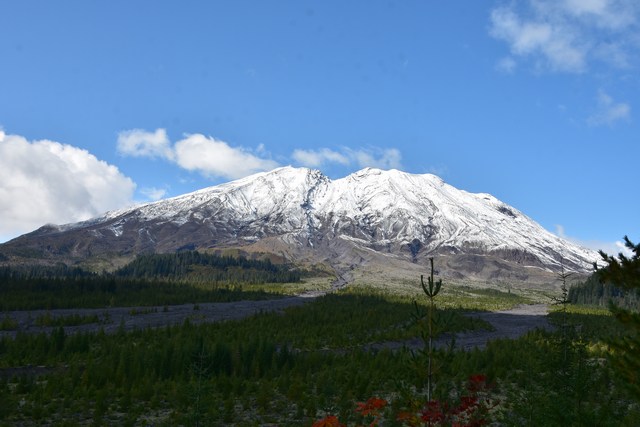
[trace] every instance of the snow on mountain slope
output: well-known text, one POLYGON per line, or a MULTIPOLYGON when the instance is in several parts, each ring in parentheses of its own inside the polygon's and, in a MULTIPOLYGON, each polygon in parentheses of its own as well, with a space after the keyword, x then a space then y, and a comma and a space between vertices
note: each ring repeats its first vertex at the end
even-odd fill
POLYGON ((595 252, 569 243, 547 231, 525 215, 488 194, 472 194, 452 187, 433 175, 413 175, 395 170, 385 171, 366 169, 332 183, 331 190, 317 198, 317 217, 325 216, 331 212, 337 213, 333 220, 334 227, 346 218, 354 219, 360 228, 362 240, 371 243, 392 242, 409 245, 414 241, 421 246, 422 251, 431 252, 440 250, 454 253, 463 252, 519 251, 533 255, 546 265, 558 265, 562 262, 575 268, 589 269, 598 256, 595 252))
POLYGON ((438 255, 491 255, 525 265, 556 271, 562 266, 570 270, 586 272, 598 257, 596 252, 572 244, 550 233, 521 212, 488 194, 475 194, 459 190, 431 174, 417 175, 394 170, 385 171, 367 168, 341 179, 331 180, 318 171, 302 168, 284 167, 174 198, 107 213, 103 216, 85 222, 57 227, 45 227, 11 242, 48 237, 50 247, 56 236, 75 232, 73 239, 67 238, 67 246, 71 245, 75 254, 105 251, 177 250, 183 247, 202 248, 259 242, 263 239, 275 239, 287 245, 297 245, 309 251, 334 248, 324 254, 325 258, 342 256, 335 247, 354 247, 415 261, 419 257, 438 255))

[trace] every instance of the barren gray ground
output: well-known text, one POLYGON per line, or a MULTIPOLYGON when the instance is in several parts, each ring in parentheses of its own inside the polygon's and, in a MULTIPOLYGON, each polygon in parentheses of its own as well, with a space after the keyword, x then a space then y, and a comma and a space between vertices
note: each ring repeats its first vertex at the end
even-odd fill
MULTIPOLYGON (((150 328, 179 324, 188 319, 193 323, 217 322, 221 321, 239 319, 262 312, 281 311, 287 307, 298 306, 312 300, 311 297, 289 297, 271 300, 218 303, 187 304, 162 307, 125 307, 94 309, 70 309, 19 311, 7 312, 1 315, 14 319, 18 326, 16 330, 8 331, 0 331, 0 336, 15 336, 18 331, 30 333, 50 332, 55 328, 36 326, 36 319, 48 313, 51 317, 64 317, 74 315, 89 316, 96 315, 100 322, 76 326, 65 326, 65 333, 71 333, 97 331, 102 328, 106 333, 113 333, 122 326, 125 330, 150 328)), ((489 322, 495 329, 491 331, 482 330, 457 334, 455 338, 455 348, 467 350, 475 347, 483 348, 489 340, 500 338, 517 338, 530 330, 550 327, 546 316, 548 307, 539 303, 538 305, 522 305, 510 310, 491 312, 470 313, 469 315, 489 322)), ((405 346, 414 349, 422 348, 425 344, 418 338, 409 340, 378 343, 373 343, 365 347, 373 350, 385 348, 398 349, 405 346)), ((439 347, 449 345, 452 336, 445 336, 434 343, 439 347)))
MULTIPOLYGON (((468 316, 484 320, 493 326, 494 330, 482 330, 455 334, 454 346, 456 349, 467 350, 474 348, 484 348, 489 341, 502 338, 515 339, 536 328, 551 329, 547 316, 548 306, 544 304, 536 304, 534 305, 520 305, 512 309, 503 311, 470 313, 468 316)), ((366 347, 370 349, 381 349, 385 348, 394 350, 406 347, 415 350, 424 349, 424 342, 419 337, 410 340, 385 342, 371 344, 366 347)), ((447 335, 435 341, 433 346, 440 348, 449 346, 452 341, 452 335, 447 335)))
MULTIPOLYGON (((509 310, 481 313, 475 313, 470 316, 479 318, 488 322, 494 327, 494 331, 477 331, 458 334, 455 341, 456 348, 467 350, 475 347, 484 348, 487 342, 494 339, 503 338, 515 339, 536 328, 549 329, 551 328, 547 318, 548 306, 544 304, 538 304, 534 305, 521 305, 509 310)), ((445 345, 440 340, 439 345, 445 345)))
POLYGON ((106 333, 112 333, 118 330, 121 326, 128 331, 135 329, 151 328, 179 324, 188 319, 193 323, 217 322, 244 318, 262 312, 280 311, 287 307, 301 305, 312 298, 296 297, 286 297, 279 299, 252 301, 248 300, 224 303, 207 303, 144 307, 121 307, 94 309, 70 309, 15 311, 1 313, 0 316, 13 318, 18 324, 17 330, 9 331, 0 331, 0 336, 15 336, 18 331, 30 333, 50 332, 56 328, 36 326, 36 319, 47 314, 54 318, 74 315, 87 316, 96 315, 100 322, 76 326, 64 326, 66 334, 82 332, 99 331, 101 327, 106 333))

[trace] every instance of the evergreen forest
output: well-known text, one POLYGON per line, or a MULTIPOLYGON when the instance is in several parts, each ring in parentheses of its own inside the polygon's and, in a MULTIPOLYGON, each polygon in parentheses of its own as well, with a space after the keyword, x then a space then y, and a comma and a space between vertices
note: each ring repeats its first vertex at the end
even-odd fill
MULTIPOLYGON (((471 308, 464 304, 439 306, 438 291, 449 284, 434 281, 433 274, 415 297, 393 295, 348 287, 283 311, 258 313, 244 319, 208 324, 183 323, 160 328, 106 333, 102 330, 72 334, 53 322, 51 333, 3 335, 0 341, 0 425, 209 426, 431 425, 568 426, 634 426, 640 418, 640 395, 634 387, 633 370, 620 363, 639 331, 621 320, 620 313, 598 304, 624 304, 625 313, 638 317, 628 280, 605 269, 583 284, 567 289, 550 300, 552 330, 534 330, 515 340, 491 340, 485 347, 464 351, 455 349, 455 333, 490 328, 485 322, 466 316, 471 308), (595 282, 612 283, 625 294, 610 290, 599 294, 595 282), (411 340, 418 343, 418 348, 383 345, 411 340), (430 338, 443 340, 451 344, 429 349, 430 338)), ((49 270, 39 267, 1 270, 2 330, 11 330, 10 310, 19 310, 145 305, 154 305, 278 297, 266 292, 245 289, 259 271, 271 279, 301 281, 301 273, 263 261, 219 259, 194 253, 141 257, 114 273, 94 274, 59 266, 49 270), (207 282, 202 270, 232 272, 207 282)), ((493 290, 490 299, 509 305, 521 303, 522 299, 493 290)))
POLYGON ((243 285, 263 285, 267 283, 295 283, 300 281, 301 272, 286 265, 272 263, 268 260, 251 260, 244 257, 221 256, 190 251, 171 254, 141 255, 128 264, 112 273, 94 273, 61 264, 52 266, 32 265, 13 267, 0 267, 0 311, 18 310, 87 308, 97 308, 117 306, 157 306, 190 303, 215 302, 226 302, 244 299, 262 299, 276 297, 258 288, 251 291, 242 289, 243 285))

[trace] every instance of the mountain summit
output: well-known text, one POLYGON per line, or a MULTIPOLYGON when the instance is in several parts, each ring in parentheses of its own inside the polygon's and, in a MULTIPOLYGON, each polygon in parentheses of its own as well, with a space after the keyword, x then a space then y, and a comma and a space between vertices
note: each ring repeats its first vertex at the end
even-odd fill
POLYGON ((241 248, 246 251, 274 253, 295 263, 326 264, 343 273, 367 266, 414 269, 410 265, 425 265, 428 257, 438 257, 440 274, 459 279, 525 281, 564 270, 586 273, 598 256, 596 252, 574 245, 549 232, 518 210, 485 193, 474 194, 457 189, 432 174, 417 175, 394 170, 385 171, 367 168, 340 179, 331 180, 316 169, 284 167, 177 197, 111 212, 92 220, 59 226, 49 225, 0 245, 0 253, 10 259, 29 257, 76 262, 113 257, 131 257, 143 252, 170 252, 188 249, 241 248))

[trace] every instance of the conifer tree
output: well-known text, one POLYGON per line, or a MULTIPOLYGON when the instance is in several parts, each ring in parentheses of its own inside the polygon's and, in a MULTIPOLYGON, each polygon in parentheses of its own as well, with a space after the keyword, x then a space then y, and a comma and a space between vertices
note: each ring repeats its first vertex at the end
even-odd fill
POLYGON ((427 279, 428 285, 424 283, 424 278, 421 274, 421 285, 424 292, 429 299, 428 326, 428 367, 427 400, 431 402, 432 388, 432 383, 433 369, 432 365, 433 353, 433 315, 435 303, 434 301, 442 286, 442 280, 434 281, 434 271, 433 258, 429 258, 431 271, 430 270, 430 275, 427 279))
MULTIPOLYGON (((640 312, 623 308, 610 302, 610 310, 619 322, 624 325, 628 333, 624 336, 611 342, 611 346, 614 352, 613 357, 613 365, 626 381, 631 391, 638 400, 640 400, 640 312)), ((620 252, 617 258, 600 251, 600 254, 607 265, 597 271, 601 282, 609 282, 632 292, 640 291, 640 244, 634 245, 627 236, 624 236, 625 246, 633 253, 629 258, 620 252)))

